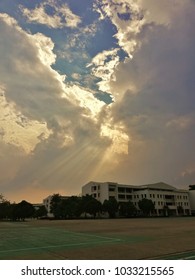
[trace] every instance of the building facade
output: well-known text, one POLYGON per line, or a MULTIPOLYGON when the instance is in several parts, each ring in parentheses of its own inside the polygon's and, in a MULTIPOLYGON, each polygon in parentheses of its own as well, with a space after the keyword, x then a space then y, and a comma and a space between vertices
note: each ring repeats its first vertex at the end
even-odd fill
POLYGON ((154 204, 155 208, 155 215, 160 216, 164 215, 166 208, 170 215, 191 215, 191 212, 189 196, 189 192, 186 190, 177 189, 174 187, 162 182, 153 184, 142 185, 138 186, 130 185, 119 184, 114 182, 90 182, 82 187, 82 195, 91 195, 102 203, 112 197, 113 197, 119 202, 123 202, 132 201, 139 213, 140 209, 139 208, 138 202, 144 198, 152 200, 154 204))
POLYGON ((49 217, 53 217, 53 214, 51 212, 51 203, 52 195, 50 195, 44 199, 43 200, 43 204, 45 207, 47 211, 47 216, 49 217))
POLYGON ((190 187, 189 185, 189 198, 190 202, 191 210, 192 215, 195 215, 195 185, 191 185, 190 187))

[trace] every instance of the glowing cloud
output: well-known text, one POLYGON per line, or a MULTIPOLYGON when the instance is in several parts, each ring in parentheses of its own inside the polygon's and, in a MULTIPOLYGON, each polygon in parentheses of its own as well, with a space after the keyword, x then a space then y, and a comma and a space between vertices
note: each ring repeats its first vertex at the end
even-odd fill
POLYGON ((21 10, 23 14, 28 20, 29 22, 42 24, 47 26, 51 28, 62 28, 66 26, 66 27, 75 28, 81 23, 81 21, 80 17, 74 14, 70 9, 67 4, 63 4, 59 6, 58 5, 57 1, 46 1, 37 6, 34 10, 31 10, 22 6, 20 6, 21 10), (52 10, 52 14, 47 13, 47 8, 51 8, 49 9, 52 10))

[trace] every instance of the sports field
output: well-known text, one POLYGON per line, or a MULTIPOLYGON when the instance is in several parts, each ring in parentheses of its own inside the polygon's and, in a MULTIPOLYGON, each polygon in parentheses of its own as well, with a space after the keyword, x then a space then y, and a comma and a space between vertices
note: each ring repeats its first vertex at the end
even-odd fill
POLYGON ((58 260, 67 259, 72 260, 76 259, 81 260, 109 260, 114 259, 118 260, 133 259, 188 259, 195 260, 195 217, 168 218, 110 219, 84 220, 66 220, 60 221, 36 220, 21 222, 0 222, 0 260, 7 260, 25 259, 32 260, 40 259, 50 260, 58 260))

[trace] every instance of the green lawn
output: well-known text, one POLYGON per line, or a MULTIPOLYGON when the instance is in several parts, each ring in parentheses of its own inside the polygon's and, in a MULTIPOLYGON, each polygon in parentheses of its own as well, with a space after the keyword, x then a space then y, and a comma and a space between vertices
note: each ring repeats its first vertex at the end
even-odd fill
POLYGON ((50 258, 53 252, 58 251, 70 250, 74 250, 83 247, 88 247, 99 246, 104 244, 120 242, 122 241, 119 239, 105 236, 90 234, 67 231, 63 229, 59 228, 34 226, 22 223, 5 223, 3 228, 1 228, 0 233, 0 259, 7 259, 18 257, 24 257, 29 256, 33 258, 33 254, 46 255, 50 258))

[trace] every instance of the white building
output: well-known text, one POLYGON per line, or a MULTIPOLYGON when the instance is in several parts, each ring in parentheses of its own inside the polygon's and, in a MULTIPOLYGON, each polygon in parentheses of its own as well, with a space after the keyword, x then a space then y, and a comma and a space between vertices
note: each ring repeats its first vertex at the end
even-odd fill
POLYGON ((190 202, 191 210, 192 215, 195 215, 195 185, 191 186, 189 186, 189 198, 190 202))
POLYGON ((138 186, 130 185, 119 184, 114 182, 90 182, 82 187, 82 195, 91 195, 102 203, 112 197, 113 197, 119 202, 123 202, 132 201, 135 206, 139 210, 138 202, 144 198, 150 199, 154 202, 156 215, 163 215, 165 207, 167 207, 172 215, 179 215, 178 210, 182 211, 183 215, 190 215, 191 211, 189 197, 189 192, 186 190, 177 189, 174 187, 169 185, 162 182, 153 184, 142 185, 138 186))
POLYGON ((47 216, 49 217, 53 217, 53 214, 51 212, 51 203, 52 195, 50 195, 44 199, 43 200, 43 204, 45 207, 47 211, 47 216))

